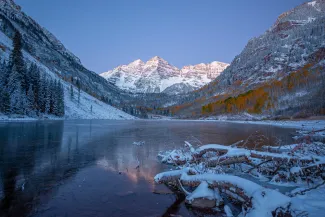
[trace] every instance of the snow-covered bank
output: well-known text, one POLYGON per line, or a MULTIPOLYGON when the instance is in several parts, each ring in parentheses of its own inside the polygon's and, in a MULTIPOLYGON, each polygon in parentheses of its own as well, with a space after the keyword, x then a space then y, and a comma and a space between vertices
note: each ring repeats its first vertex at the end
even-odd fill
POLYGON ((302 195, 296 195, 298 196, 292 198, 292 205, 293 209, 301 210, 300 211, 301 213, 306 212, 304 213, 308 213, 308 217, 317 217, 324 216, 325 210, 325 187, 324 185, 316 189, 309 191, 302 195))
POLYGON ((43 115, 39 117, 30 117, 26 115, 5 115, 0 113, 0 122, 9 122, 15 121, 19 122, 24 121, 30 121, 47 120, 63 120, 66 118, 62 117, 58 117, 53 115, 43 115))
POLYGON ((286 120, 266 120, 267 118, 266 116, 260 115, 253 115, 246 113, 241 113, 243 114, 233 115, 223 115, 207 117, 200 119, 200 121, 218 121, 223 122, 240 123, 251 124, 270 125, 283 127, 296 128, 308 130, 315 130, 324 129, 325 127, 325 120, 323 116, 318 117, 314 117, 314 119, 286 120))
POLYGON ((293 121, 295 120, 289 121, 290 120, 282 121, 265 120, 261 121, 242 121, 230 120, 226 120, 223 122, 239 123, 250 124, 269 125, 277 126, 282 127, 293 128, 307 130, 316 130, 325 129, 325 120, 301 120, 293 121))
POLYGON ((5 115, 1 115, 0 113, 0 121, 7 121, 5 122, 10 121, 35 121, 39 119, 35 118, 34 118, 26 116, 12 117, 7 116, 5 115))
POLYGON ((158 121, 174 121, 195 122, 220 122, 224 123, 228 122, 229 123, 248 124, 265 125, 269 125, 281 127, 291 128, 307 130, 311 130, 309 131, 323 129, 325 128, 325 120, 321 119, 319 120, 283 120, 279 121, 271 120, 245 120, 227 119, 221 120, 223 119, 179 119, 171 118, 167 117, 169 118, 153 119, 149 119, 147 120, 158 121))
POLYGON ((275 217, 322 216, 325 211, 324 199, 325 173, 325 147, 322 139, 324 135, 325 129, 316 131, 298 130, 295 138, 295 144, 280 146, 264 146, 260 148, 249 149, 246 144, 246 140, 237 142, 230 146, 215 144, 201 145, 195 149, 189 142, 185 142, 185 148, 161 152, 158 156, 163 163, 175 166, 174 170, 163 172, 156 175, 154 179, 157 184, 162 183, 177 189, 186 195, 186 203, 196 208, 208 208, 217 209, 224 213, 237 212, 235 216, 258 217, 275 217), (229 205, 241 204, 243 209, 229 208, 229 205), (278 191, 279 186, 284 189, 278 191))

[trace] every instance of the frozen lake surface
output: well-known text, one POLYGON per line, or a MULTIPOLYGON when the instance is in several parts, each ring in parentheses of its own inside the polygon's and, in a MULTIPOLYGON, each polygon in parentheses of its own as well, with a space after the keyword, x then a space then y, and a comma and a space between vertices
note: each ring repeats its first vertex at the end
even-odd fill
POLYGON ((69 121, 47 121, 0 123, 0 216, 35 216, 39 217, 66 216, 112 216, 133 216, 171 216, 175 215, 188 216, 199 216, 197 212, 186 207, 182 201, 177 201, 173 194, 156 194, 152 192, 168 193, 167 188, 155 185, 153 178, 157 173, 168 170, 168 166, 160 164, 156 157, 159 152, 183 146, 185 139, 195 145, 212 143, 229 145, 246 138, 257 131, 271 138, 267 145, 272 145, 275 136, 285 144, 292 143, 291 134, 296 130, 274 126, 239 123, 186 121, 119 121, 97 120, 74 120, 69 121))

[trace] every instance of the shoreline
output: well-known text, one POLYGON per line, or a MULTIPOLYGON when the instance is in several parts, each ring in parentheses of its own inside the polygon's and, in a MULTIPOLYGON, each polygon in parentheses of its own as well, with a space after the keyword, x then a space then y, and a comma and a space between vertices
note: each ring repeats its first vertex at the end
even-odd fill
POLYGON ((138 119, 130 120, 124 119, 126 120, 116 119, 76 119, 52 117, 38 118, 26 117, 22 117, 14 118, 6 116, 0 116, 0 123, 11 122, 23 122, 46 121, 61 121, 84 120, 90 120, 123 121, 169 121, 174 122, 172 121, 195 122, 214 122, 227 123, 248 124, 265 125, 269 125, 287 128, 303 129, 308 130, 316 130, 325 129, 325 121, 324 116, 320 116, 318 120, 316 116, 311 119, 306 119, 284 120, 239 120, 229 120, 225 119, 221 120, 215 119, 161 119, 138 119))

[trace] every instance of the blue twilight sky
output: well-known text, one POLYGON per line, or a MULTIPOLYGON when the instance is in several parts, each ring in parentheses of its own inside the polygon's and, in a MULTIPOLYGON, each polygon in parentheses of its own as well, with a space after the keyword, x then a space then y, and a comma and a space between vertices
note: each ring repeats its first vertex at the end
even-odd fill
POLYGON ((215 60, 230 63, 235 56, 240 53, 250 38, 260 35, 272 25, 280 14, 306 1, 303 0, 196 0, 56 0, 15 0, 26 13, 51 32, 70 50, 79 57, 84 65, 95 72, 100 73, 122 64, 126 64, 137 59, 147 60, 154 56, 160 56, 175 66, 180 67, 185 65, 211 62, 215 60))

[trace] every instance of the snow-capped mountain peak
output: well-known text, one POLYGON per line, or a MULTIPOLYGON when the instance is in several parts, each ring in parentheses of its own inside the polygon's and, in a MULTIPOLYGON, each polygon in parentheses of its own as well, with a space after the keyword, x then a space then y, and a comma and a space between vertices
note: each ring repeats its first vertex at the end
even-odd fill
POLYGON ((127 65, 119 66, 112 70, 102 73, 101 76, 105 78, 110 82, 114 84, 120 88, 131 92, 152 93, 166 92, 171 94, 174 93, 179 93, 191 91, 201 87, 217 77, 228 65, 228 64, 216 61, 209 64, 201 63, 196 65, 184 66, 181 70, 175 67, 159 56, 155 56, 145 63, 139 59, 134 61, 127 65))
POLYGON ((139 67, 143 67, 145 63, 140 59, 138 59, 132 62, 127 66, 131 67, 135 67, 135 68, 139 67))
POLYGON ((124 71, 132 71, 137 74, 138 73, 142 74, 141 73, 141 70, 142 72, 144 65, 145 67, 145 63, 142 60, 138 59, 134 61, 127 65, 120 66, 120 68, 124 71))
POLYGON ((159 66, 163 66, 163 67, 167 65, 170 65, 167 61, 162 58, 158 56, 156 56, 152 58, 146 62, 146 66, 154 66, 158 67, 159 66))
POLYGON ((162 58, 158 56, 155 56, 149 60, 148 61, 148 62, 163 63, 168 64, 168 62, 162 58))

